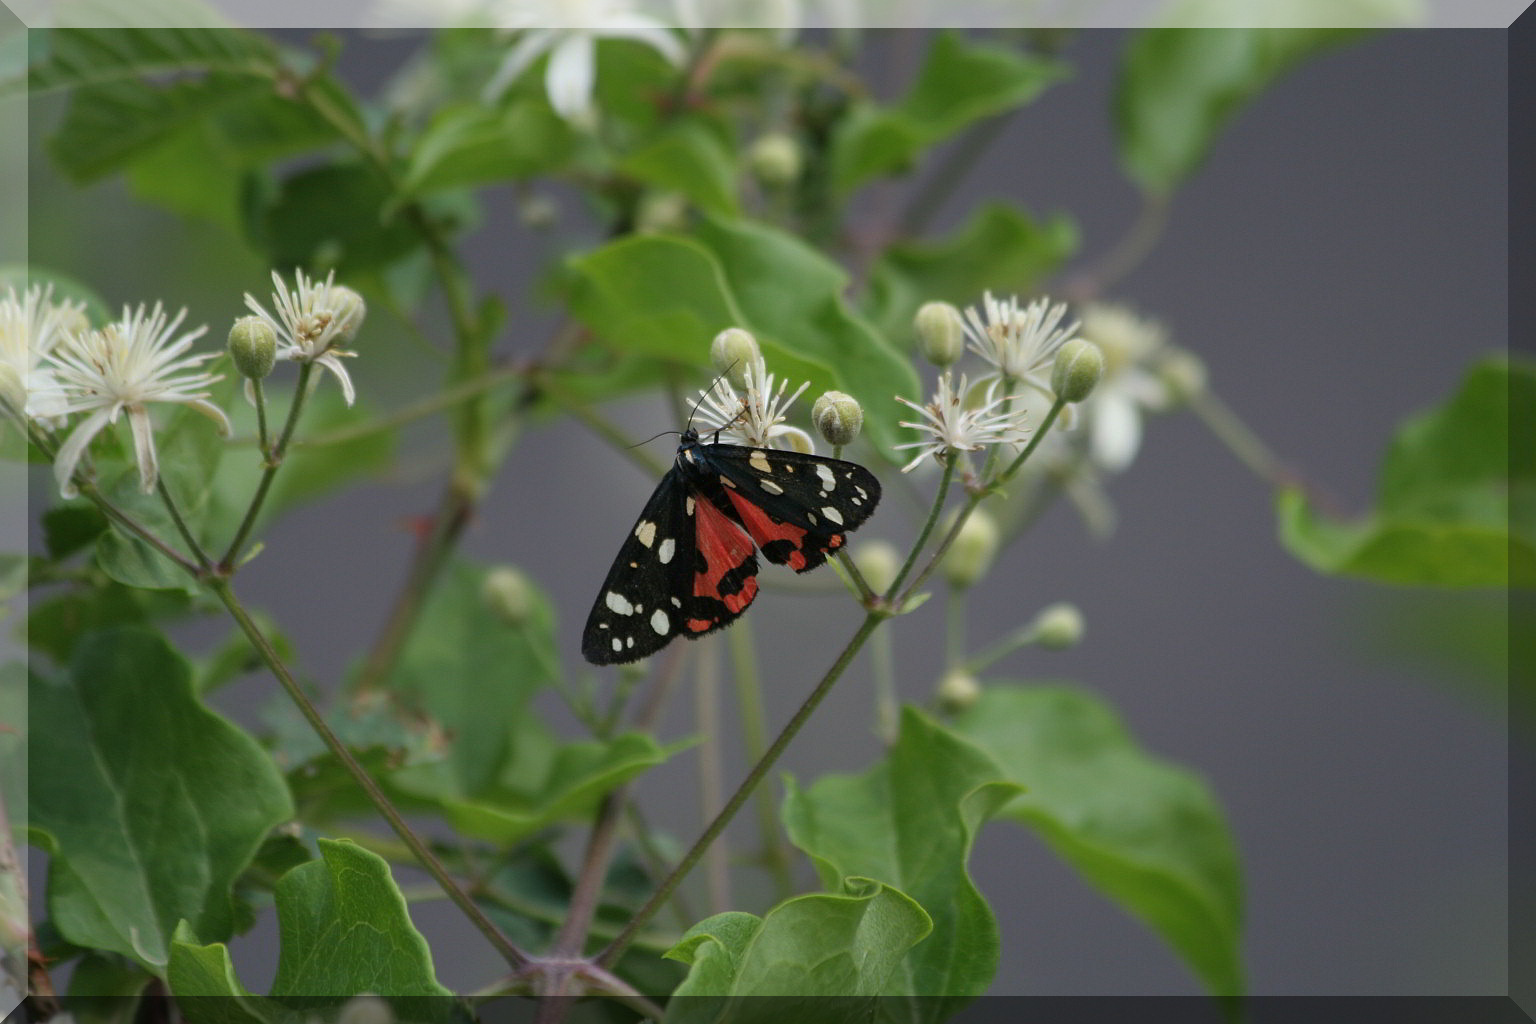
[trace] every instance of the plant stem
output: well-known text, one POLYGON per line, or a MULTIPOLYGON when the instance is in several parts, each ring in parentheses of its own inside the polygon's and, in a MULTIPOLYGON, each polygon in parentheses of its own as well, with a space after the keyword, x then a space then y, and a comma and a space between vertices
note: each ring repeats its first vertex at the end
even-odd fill
MULTIPOLYGON (((707 820, 720 807, 723 770, 720 730, 719 695, 719 662, 717 644, 711 640, 695 661, 694 695, 695 727, 699 736, 698 800, 701 820, 707 820)), ((722 838, 710 846, 705 855, 705 871, 707 900, 710 913, 719 913, 729 905, 729 856, 727 842, 722 838)))
POLYGON ((945 461, 943 474, 928 515, 913 546, 901 568, 886 591, 884 597, 887 602, 891 601, 912 569, 938 522, 954 473, 959 456, 952 452, 945 461))
MULTIPOLYGON (((727 633, 743 735, 744 751, 749 762, 759 760, 767 748, 766 712, 757 660, 755 656, 750 618, 743 618, 727 633)), ((769 791, 763 788, 753 796, 761 837, 764 861, 773 879, 780 898, 787 898, 791 893, 790 854, 778 825, 775 803, 769 791)))
MULTIPOLYGON (((262 449, 264 469, 256 491, 236 533, 219 564, 220 569, 227 572, 235 565, 241 550, 256 522, 277 472, 282 464, 294 434, 300 415, 308 397, 309 385, 313 371, 313 363, 303 362, 300 366, 293 397, 283 428, 275 445, 270 449, 262 449)), ((264 402, 258 384, 258 408, 264 402)), ((265 425, 261 432, 265 436, 265 425)))
POLYGON ((600 966, 611 967, 641 928, 651 919, 733 818, 824 699, 878 625, 889 616, 883 611, 871 610, 822 679, 793 715, 716 816, 646 903, 636 912, 624 929, 594 960, 600 966))
POLYGON ((236 596, 228 578, 214 578, 208 584, 228 610, 269 669, 316 733, 353 779, 385 820, 449 897, 514 969, 524 967, 531 959, 507 938, 456 883, 441 862, 410 828, 382 790, 333 731, 236 596))
POLYGON ((163 478, 157 478, 156 487, 161 500, 183 540, 187 545, 193 559, 201 572, 211 565, 210 560, 195 538, 168 489, 163 478))

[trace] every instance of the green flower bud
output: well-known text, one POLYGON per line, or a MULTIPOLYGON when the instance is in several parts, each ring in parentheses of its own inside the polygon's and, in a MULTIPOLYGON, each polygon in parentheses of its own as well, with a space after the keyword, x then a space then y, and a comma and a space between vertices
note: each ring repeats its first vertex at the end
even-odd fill
POLYGON ((1203 393, 1206 387, 1207 375, 1204 363, 1197 355, 1184 349, 1171 347, 1164 352, 1157 365, 1158 374, 1168 391, 1170 398, 1177 402, 1187 402, 1203 393))
POLYGON ((854 398, 840 391, 829 391, 821 395, 813 405, 812 422, 826 443, 837 446, 850 444, 860 433, 864 417, 862 407, 854 398))
POLYGON ((995 519, 981 508, 976 508, 965 521, 945 555, 941 567, 946 578, 954 587, 967 588, 980 581, 991 567, 999 548, 1001 539, 1000 531, 995 519))
POLYGON ((851 556, 860 573, 873 591, 880 594, 885 593, 894 581, 902 563, 902 557, 894 545, 884 540, 874 539, 860 542, 851 552, 851 556))
POLYGON ((230 330, 228 338, 228 349, 239 374, 251 380, 262 380, 271 373, 275 364, 277 344, 276 331, 263 317, 248 315, 236 319, 230 330))
POLYGON ((974 676, 962 669, 957 668, 947 672, 940 682, 937 693, 938 701, 942 709, 949 713, 956 713, 974 706, 981 696, 982 688, 974 676))
POLYGON ((390 1005, 385 999, 370 993, 349 998, 342 1006, 336 1018, 337 1024, 394 1024, 396 1018, 390 1005))
POLYGON ((759 137, 751 146, 748 153, 748 163, 753 173, 761 182, 771 187, 784 187, 794 184, 799 178, 804 165, 800 144, 791 136, 782 132, 772 132, 759 137))
POLYGON ((1059 349, 1053 366, 1051 382, 1053 391, 1061 399, 1069 403, 1078 403, 1089 397, 1103 375, 1105 364, 1102 351, 1093 343, 1081 338, 1076 338, 1069 341, 1059 349))
POLYGON ((650 233, 680 230, 686 226, 688 206, 686 198, 679 193, 667 191, 651 191, 642 196, 635 215, 635 230, 640 233, 650 233))
POLYGON ((711 361, 718 373, 724 374, 733 386, 740 389, 745 387, 745 375, 748 367, 761 360, 761 352, 755 337, 747 331, 738 327, 730 327, 717 334, 711 345, 711 361))
POLYGON ((1034 640, 1039 646, 1049 649, 1064 649, 1074 646, 1080 641, 1085 629, 1084 619, 1079 609, 1071 603, 1059 602, 1046 607, 1037 616, 1033 624, 1034 640))
POLYGON ((938 367, 946 367, 957 361, 963 353, 965 345, 963 320, 960 311, 953 305, 946 302, 932 301, 922 305, 915 314, 914 327, 920 352, 927 361, 938 367))
POLYGON ((362 325, 366 315, 366 303, 359 293, 347 286, 335 285, 330 292, 333 315, 337 324, 337 336, 344 342, 350 342, 357 334, 362 325))
POLYGON ((507 625, 517 627, 527 624, 533 616, 538 598, 536 588, 523 572, 511 566, 499 566, 489 570, 484 577, 481 588, 481 599, 490 610, 507 625))

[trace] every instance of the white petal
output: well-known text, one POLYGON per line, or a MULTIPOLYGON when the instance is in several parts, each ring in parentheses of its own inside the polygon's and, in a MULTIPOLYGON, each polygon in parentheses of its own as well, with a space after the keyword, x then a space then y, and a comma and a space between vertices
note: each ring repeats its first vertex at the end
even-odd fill
POLYGON ((141 489, 145 494, 153 492, 158 476, 158 462, 153 437, 153 426, 146 409, 141 406, 130 406, 127 410, 128 418, 135 444, 136 459, 141 477, 141 489))
POLYGON ((1141 437, 1140 416, 1135 404, 1121 396, 1110 394, 1101 396, 1093 405, 1090 430, 1090 442, 1094 462, 1109 472, 1119 472, 1128 467, 1138 451, 1141 437))
POLYGON ((513 46, 484 88, 482 95, 485 100, 494 101, 515 81, 520 74, 557 41, 559 33, 550 29, 539 29, 524 33, 513 46))
POLYGON ((67 498, 75 497, 78 492, 72 480, 73 475, 84 452, 92 439, 105 427, 112 415, 110 408, 102 408, 94 411, 77 425, 58 451, 54 463, 54 474, 62 495, 67 498))
POLYGON ((332 353, 328 353, 315 360, 316 364, 324 367, 329 370, 336 378, 343 391, 345 402, 349 407, 355 402, 355 392, 348 373, 340 360, 332 353))
POLYGON ((595 80, 595 45, 591 36, 583 33, 573 33, 561 41, 552 51, 546 72, 546 87, 552 107, 565 119, 578 122, 589 119, 593 85, 595 80))
POLYGON ((232 433, 231 424, 223 410, 217 406, 202 399, 194 399, 186 403, 194 409, 212 420, 217 424, 220 436, 227 439, 232 433))

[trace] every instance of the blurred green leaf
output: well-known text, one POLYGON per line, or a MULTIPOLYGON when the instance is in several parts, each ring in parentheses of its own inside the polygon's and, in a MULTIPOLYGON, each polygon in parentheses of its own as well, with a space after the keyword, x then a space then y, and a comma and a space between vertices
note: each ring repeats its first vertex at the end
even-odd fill
POLYGON ((13 289, 20 297, 32 284, 49 290, 51 302, 69 301, 84 304, 86 317, 94 324, 104 323, 115 315, 95 289, 66 274, 47 268, 25 263, 2 263, 0 267, 0 289, 13 289))
MULTIPOLYGON (((112 22, 130 20, 135 12, 116 4, 90 4, 95 16, 86 14, 86 4, 77 4, 65 14, 96 21, 96 27, 59 27, 49 32, 46 53, 29 71, 27 87, 34 94, 51 90, 120 84, 145 76, 160 76, 191 71, 216 71, 246 74, 270 74, 275 54, 272 44, 259 34, 229 28, 211 8, 201 3, 175 3, 173 12, 162 2, 158 12, 164 27, 136 27, 112 22)), ((147 13, 140 8, 136 13, 141 19, 147 13)))
POLYGON ((108 528, 108 522, 104 515, 95 505, 80 503, 52 507, 45 511, 41 518, 45 549, 52 560, 61 561, 88 546, 108 528))
MULTIPOLYGON (((111 580, 139 589, 176 591, 190 595, 197 592, 199 585, 191 576, 139 537, 115 528, 100 536, 95 551, 96 564, 111 580)), ((167 526, 169 520, 162 520, 167 526)))
POLYGON ((27 644, 32 651, 46 653, 61 665, 68 663, 76 643, 82 636, 119 625, 149 624, 160 618, 171 618, 185 613, 190 604, 185 594, 138 589, 115 582, 76 588, 43 599, 31 605, 26 626, 27 644))
POLYGON ((419 233, 401 217, 390 215, 397 197, 377 171, 362 163, 333 163, 303 169, 281 180, 276 194, 256 208, 247 224, 251 242, 264 251, 273 266, 335 266, 340 274, 382 268, 407 256, 423 245, 419 233))
POLYGON ((930 242, 906 242, 889 246, 872 269, 869 301, 870 317, 892 341, 903 344, 911 337, 913 315, 923 302, 938 300, 963 306, 977 302, 985 290, 1025 294, 1072 255, 1078 245, 1076 226, 1063 214, 1041 223, 1019 208, 1000 202, 987 202, 978 206, 966 223, 944 238, 930 242))
POLYGON ((1024 791, 1001 814, 1032 827, 1053 850, 1109 898, 1144 920, 1187 961, 1211 992, 1232 998, 1243 994, 1244 982, 1239 946, 1242 896, 1237 854, 1220 806, 1207 786, 1190 772, 1142 752, 1109 707, 1088 693, 1065 688, 987 684, 978 703, 956 716, 952 728, 990 753, 1024 791))
POLYGON ((730 216, 738 211, 737 182, 739 173, 734 146, 723 128, 696 117, 678 121, 665 128, 659 135, 625 156, 618 165, 619 171, 656 188, 682 194, 702 210, 730 216))
POLYGON ((827 1024, 873 1020, 907 952, 930 932, 930 918, 914 900, 893 887, 865 879, 851 879, 846 894, 811 894, 784 901, 761 918, 736 911, 709 917, 690 928, 667 956, 690 965, 689 974, 673 993, 668 1005, 667 1024, 694 1024, 728 1019, 739 1024, 793 1020, 800 1024, 827 1024))
POLYGON ((270 90, 271 84, 256 78, 223 74, 162 84, 130 79, 74 91, 59 130, 49 139, 49 150, 58 166, 78 185, 115 172, 194 122, 200 121, 218 109, 270 90))
POLYGON ((812 858, 824 886, 833 890, 860 876, 895 886, 919 904, 932 919, 932 934, 910 952, 879 994, 917 998, 887 1001, 882 1007, 882 1019, 936 1023, 947 1019, 990 985, 997 967, 1001 942, 993 913, 965 868, 977 829, 1021 790, 987 754, 912 708, 904 709, 899 737, 886 759, 862 776, 825 776, 805 791, 791 785, 783 806, 789 838, 812 858))
MULTIPOLYGON (((1297 64, 1328 49, 1356 40, 1369 30, 1345 26, 1364 9, 1402 7, 1394 1, 1330 2, 1291 6, 1309 12, 1309 17, 1297 17, 1294 27, 1156 27, 1141 29, 1134 35, 1120 68, 1113 99, 1113 113, 1121 162, 1127 174, 1145 191, 1160 196, 1171 192, 1199 166, 1222 129, 1240 109, 1297 64)), ((1183 25, 1226 24, 1231 14, 1199 3, 1185 6, 1178 18, 1183 25)), ((1367 17, 1353 24, 1366 24, 1379 18, 1367 17)))
POLYGON ((138 964, 114 955, 104 955, 93 951, 80 958, 74 965, 69 977, 67 992, 68 1005, 75 1024, 132 1024, 137 1019, 141 994, 154 976, 138 964))
POLYGON ((1059 62, 993 42, 969 40, 959 32, 945 31, 935 36, 925 61, 907 95, 894 107, 880 108, 869 105, 855 108, 841 125, 833 143, 832 170, 834 186, 847 191, 874 176, 893 174, 908 169, 925 150, 979 119, 1003 113, 1031 101, 1050 84, 1066 76, 1067 68, 1059 62))
POLYGON ((535 693, 556 680, 559 668, 555 643, 553 609, 544 593, 524 574, 527 616, 515 626, 498 616, 482 593, 487 573, 482 569, 457 563, 441 575, 399 659, 390 681, 392 690, 417 700, 449 734, 448 762, 455 777, 455 793, 466 797, 482 793, 495 781, 505 763, 511 743, 535 693))
POLYGON ((411 150, 400 188, 404 198, 443 189, 487 184, 530 177, 559 167, 573 151, 575 139, 570 127, 543 102, 521 99, 505 107, 488 107, 477 102, 448 106, 437 110, 411 150))
MULTIPOLYGON (((266 670, 266 666, 242 629, 233 626, 222 644, 206 656, 194 663, 194 690, 200 694, 205 694, 243 675, 266 670)), ((284 662, 293 664, 294 649, 291 642, 278 624, 266 613, 258 609, 249 609, 250 616, 284 662)))
POLYGON ((201 705, 192 694, 188 664, 159 635, 138 627, 123 627, 81 639, 67 674, 55 680, 34 676, 30 706, 34 763, 50 767, 29 774, 33 826, 51 837, 48 896, 50 916, 70 942, 131 956, 158 974, 165 970, 172 931, 185 918, 201 938, 226 939, 232 931, 231 887, 269 830, 293 814, 288 791, 270 758, 250 736, 201 705))
POLYGON ((1317 513, 1298 489, 1283 490, 1278 497, 1281 540, 1296 557, 1319 571, 1392 583, 1461 587, 1536 587, 1536 455, 1527 443, 1510 448, 1510 408, 1536 408, 1536 364, 1494 357, 1472 366, 1457 392, 1440 408, 1417 416, 1399 427, 1384 461, 1375 510, 1358 522, 1342 522, 1317 513))

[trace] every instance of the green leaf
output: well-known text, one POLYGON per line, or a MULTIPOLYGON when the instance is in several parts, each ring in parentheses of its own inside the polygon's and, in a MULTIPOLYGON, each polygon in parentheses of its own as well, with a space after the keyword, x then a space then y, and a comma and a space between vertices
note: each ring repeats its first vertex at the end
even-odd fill
MULTIPOLYGON (((244 631, 238 627, 233 627, 222 644, 194 664, 194 690, 202 695, 244 675, 265 670, 265 664, 244 631)), ((284 662, 291 664, 295 654, 291 641, 271 617, 258 609, 251 609, 249 614, 284 662)))
POLYGON ((197 582, 160 552, 141 539, 114 526, 98 540, 95 553, 97 566, 113 580, 134 588, 153 590, 173 590, 192 595, 198 588, 197 582))
POLYGON ((525 576, 528 615, 520 625, 510 625, 495 613, 483 595, 486 571, 461 564, 449 567, 433 591, 391 677, 391 689, 414 697, 449 734, 448 762, 454 777, 454 793, 464 796, 478 796, 494 783, 508 757, 509 747, 535 693, 555 680, 558 668, 552 607, 544 594, 525 576))
POLYGON ((660 189, 680 193, 706 212, 729 215, 738 211, 737 182, 739 173, 734 148, 722 129, 699 118, 691 118, 673 123, 644 145, 625 156, 618 166, 620 172, 660 189))
POLYGON ((270 995, 299 1010, 312 998, 369 993, 385 997, 448 996, 452 994, 437 982, 427 942, 412 925, 404 900, 384 859, 348 841, 318 840, 321 859, 295 867, 280 879, 275 893, 282 950, 270 995))
POLYGON ((440 761, 409 766, 392 773, 387 780, 393 788, 417 798, 435 802, 457 831, 502 844, 511 844, 557 822, 590 813, 605 794, 618 785, 664 762, 670 752, 648 735, 628 732, 607 742, 559 742, 535 719, 526 715, 512 740, 509 759, 497 781, 473 797, 462 796, 449 764, 440 761))
POLYGON ((153 979, 152 975, 137 964, 117 956, 100 954, 93 951, 80 958, 75 964, 68 983, 68 1004, 75 1024, 131 1024, 136 1020, 144 988, 153 979))
POLYGON ((929 917, 915 901, 890 885, 852 878, 846 894, 813 894, 785 900, 762 917, 736 912, 717 915, 692 926, 666 956, 690 965, 690 972, 668 1001, 667 1024, 690 1024, 728 1019, 734 1022, 793 1020, 810 1024, 872 1020, 879 996, 888 991, 906 953, 930 931, 929 917))
POLYGON ((120 84, 145 76, 160 76, 190 71, 219 71, 249 74, 270 73, 275 55, 271 44, 260 35, 230 28, 209 6, 185 0, 157 0, 153 14, 142 4, 129 8, 109 3, 73 5, 69 13, 93 27, 61 27, 50 32, 46 56, 30 69, 27 86, 34 93, 58 89, 120 84), (162 27, 133 27, 122 22, 153 17, 162 27))
POLYGON ((131 80, 75 90, 62 124, 49 141, 49 149, 56 163, 76 185, 92 181, 118 170, 187 127, 221 108, 270 90, 270 83, 249 76, 212 75, 202 78, 160 84, 131 80))
POLYGON ((190 605, 185 594, 140 590, 116 583, 109 583, 98 586, 79 587, 43 600, 32 606, 27 619, 26 633, 28 646, 32 651, 46 653, 61 666, 69 662, 76 643, 85 635, 121 625, 146 625, 160 618, 171 618, 184 614, 190 605))
POLYGON ((840 127, 833 143, 832 174, 835 186, 846 191, 872 177, 904 171, 930 147, 977 120, 1009 111, 1033 100, 1044 88, 1067 75, 1066 67, 1059 62, 992 42, 968 40, 958 32, 948 31, 937 34, 909 93, 894 107, 882 109, 869 106, 855 109, 840 127))
POLYGON ((84 503, 56 506, 45 511, 41 518, 45 547, 51 560, 60 561, 89 545, 108 528, 108 522, 103 514, 95 505, 84 503))
POLYGON ((1455 395, 1439 408, 1412 418, 1398 429, 1384 461, 1375 510, 1356 522, 1337 521, 1316 512, 1298 489, 1280 492, 1278 509, 1282 542, 1296 557, 1319 571, 1392 583, 1458 587, 1536 587, 1536 456, 1528 445, 1510 446, 1511 411, 1536 407, 1536 364, 1494 357, 1472 366, 1455 395))
POLYGON ((812 395, 835 387, 862 400, 872 441, 883 450, 897 439, 898 406, 890 396, 917 393, 915 371, 863 320, 848 310, 841 296, 848 276, 806 243, 772 227, 744 222, 707 220, 696 239, 662 235, 630 236, 575 260, 577 279, 570 301, 574 315, 622 351, 699 367, 707 367, 710 341, 729 325, 747 328, 758 338, 770 369, 782 379, 810 381, 812 395))
POLYGON ((1241 884, 1235 849, 1219 805, 1207 786, 1190 772, 1142 752, 1110 709, 1096 697, 1071 689, 988 684, 977 704, 955 717, 953 729, 988 751, 1024 791, 1003 813, 1033 828, 1057 854, 1107 896, 1145 921, 1185 959, 1213 994, 1238 997, 1244 986, 1240 952, 1241 884))
POLYGON ((33 824, 52 838, 48 911, 64 936, 74 943, 129 955, 159 974, 164 969, 175 924, 185 918, 201 938, 226 939, 232 931, 231 887, 269 830, 292 815, 288 792, 269 756, 250 736, 201 705, 193 696, 187 664, 158 634, 126 626, 80 640, 68 674, 55 680, 34 677, 31 701, 33 757, 50 770, 30 772, 33 824))
POLYGON ((575 137, 566 122, 553 113, 546 102, 523 98, 506 107, 487 107, 480 103, 446 106, 435 113, 413 147, 400 185, 403 196, 415 196, 443 189, 479 185, 526 178, 546 172, 561 165, 574 149, 575 137))
POLYGON ((253 242, 262 248, 275 266, 336 266, 338 274, 383 268, 416 251, 422 243, 418 232, 401 217, 389 215, 397 198, 376 170, 362 163, 326 164, 296 172, 282 181, 272 201, 260 209, 248 226, 253 242))
POLYGON ((975 303, 986 290, 1026 293, 1048 274, 1056 270, 1078 248, 1076 226, 1063 214, 1041 223, 1019 208, 1000 202, 987 202, 978 207, 967 222, 948 236, 934 242, 910 242, 894 244, 883 253, 871 272, 870 315, 889 339, 904 341, 911 337, 912 318, 920 304, 932 300, 947 301, 959 306, 975 303))
POLYGON ((918 997, 884 1002, 881 1011, 892 1019, 941 1022, 988 988, 996 970, 1000 947, 996 919, 965 868, 977 828, 1021 791, 988 755, 916 710, 907 707, 903 713, 899 738, 884 760, 862 776, 826 776, 804 791, 792 786, 785 800, 784 817, 791 841, 811 856, 824 885, 831 889, 854 877, 868 877, 898 888, 921 905, 932 918, 933 933, 911 953, 882 990, 882 995, 918 997))
MULTIPOLYGON (((1140 30, 1134 36, 1120 68, 1113 100, 1113 113, 1121 162, 1127 174, 1148 193, 1169 194, 1198 167, 1225 124, 1244 106, 1293 66, 1326 50, 1359 38, 1367 30, 1342 26, 1365 24, 1391 16, 1372 16, 1373 9, 1387 11, 1402 4, 1377 0, 1290 5, 1298 14, 1293 27, 1153 27, 1140 30)), ((1201 0, 1169 13, 1183 25, 1212 25, 1230 22, 1230 13, 1201 0)))
POLYGON ((189 1019, 199 1024, 275 1024, 284 1017, 275 1006, 249 993, 239 981, 233 967, 227 946, 222 943, 201 945, 184 921, 174 934, 166 977, 171 992, 189 1019))

